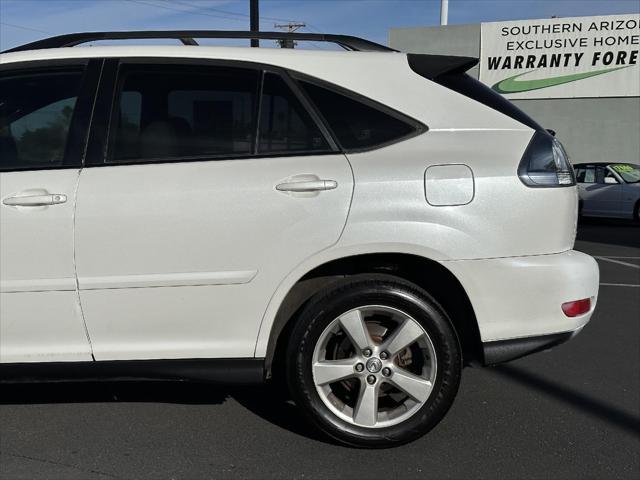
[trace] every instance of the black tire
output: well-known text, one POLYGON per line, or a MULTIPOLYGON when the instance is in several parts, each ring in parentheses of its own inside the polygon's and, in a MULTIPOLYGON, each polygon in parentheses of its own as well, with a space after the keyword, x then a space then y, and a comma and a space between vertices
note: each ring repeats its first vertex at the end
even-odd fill
POLYGON ((459 342, 451 323, 441 306, 422 289, 411 283, 388 275, 360 275, 339 283, 315 295, 299 315, 289 341, 287 355, 287 378, 293 399, 315 426, 330 437, 344 444, 357 447, 380 448, 397 446, 419 438, 437 425, 450 408, 457 393, 461 376, 462 358, 459 342), (315 387, 311 365, 314 348, 322 333, 332 321, 349 310, 364 305, 381 305, 401 310, 417 321, 429 336, 437 357, 437 369, 432 392, 422 406, 410 417, 398 424, 380 428, 368 428, 349 423, 329 410, 320 397, 315 387))

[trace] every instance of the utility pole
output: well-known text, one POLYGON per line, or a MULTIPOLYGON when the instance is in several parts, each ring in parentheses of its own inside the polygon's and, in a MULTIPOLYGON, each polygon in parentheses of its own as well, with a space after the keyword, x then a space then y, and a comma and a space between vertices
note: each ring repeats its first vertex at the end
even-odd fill
MULTIPOLYGON (((250 29, 251 33, 259 33, 259 0, 250 0, 250 29)), ((251 47, 259 47, 259 39, 251 39, 251 47)))
MULTIPOLYGON (((274 28, 282 29, 286 29, 288 33, 292 33, 301 28, 307 27, 305 23, 289 23, 285 24, 274 24, 274 28)), ((281 40, 276 40, 281 48, 289 48, 293 49, 298 43, 291 39, 283 39, 281 40)))
POLYGON ((441 0, 440 24, 441 25, 447 25, 448 23, 448 0, 441 0))

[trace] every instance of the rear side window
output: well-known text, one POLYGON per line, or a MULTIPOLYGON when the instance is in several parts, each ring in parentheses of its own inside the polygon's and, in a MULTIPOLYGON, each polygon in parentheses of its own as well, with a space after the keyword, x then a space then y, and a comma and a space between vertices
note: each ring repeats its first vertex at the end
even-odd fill
POLYGON ((576 167, 576 181, 579 183, 595 183, 595 167, 591 166, 585 167, 576 167))
POLYGON ((283 79, 278 75, 270 73, 265 73, 262 94, 260 114, 258 153, 280 153, 326 151, 330 148, 319 128, 283 79))
POLYGON ((256 123, 255 115, 260 72, 249 69, 221 67, 166 66, 145 65, 143 70, 132 69, 125 72, 121 84, 117 112, 114 119, 116 132, 114 140, 112 161, 121 162, 163 160, 177 158, 211 157, 230 155, 247 155, 253 152, 256 123))
POLYGON ((82 79, 82 70, 0 76, 0 170, 22 169, 55 168, 63 165, 70 127, 82 79))
POLYGON ((401 140, 420 131, 420 127, 408 119, 402 119, 395 113, 383 111, 368 102, 357 100, 341 93, 306 81, 299 81, 300 85, 310 98, 329 125, 340 144, 346 150, 361 150, 370 149, 401 140))

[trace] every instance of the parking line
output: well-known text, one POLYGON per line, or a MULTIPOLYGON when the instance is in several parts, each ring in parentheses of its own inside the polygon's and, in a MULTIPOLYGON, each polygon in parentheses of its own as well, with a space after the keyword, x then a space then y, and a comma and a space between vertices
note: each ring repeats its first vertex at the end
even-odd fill
POLYGON ((640 269, 640 265, 638 265, 610 258, 599 256, 594 256, 596 259, 610 262, 637 269, 640 269))
POLYGON ((605 286, 624 287, 640 287, 640 284, 630 284, 612 283, 602 283, 598 284, 601 286, 605 286))

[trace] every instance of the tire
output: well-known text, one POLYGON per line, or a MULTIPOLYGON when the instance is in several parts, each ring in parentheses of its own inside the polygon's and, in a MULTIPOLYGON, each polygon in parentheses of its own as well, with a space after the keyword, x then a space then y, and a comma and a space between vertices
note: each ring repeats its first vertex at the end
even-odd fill
POLYGON ((387 275, 362 275, 344 281, 316 294, 300 313, 290 337, 287 352, 287 379, 293 399, 315 426, 331 438, 349 446, 375 448, 398 446, 419 438, 439 423, 451 406, 459 387, 462 365, 462 356, 458 339, 450 321, 441 306, 422 289, 404 280, 387 275), (338 381, 333 381, 335 371, 326 377, 328 362, 343 362, 338 381), (373 350, 367 358, 366 349, 358 348, 353 338, 359 338, 361 347, 367 341, 373 350), (368 337, 356 334, 364 320, 368 337), (401 350, 402 344, 414 337, 418 338, 401 350), (373 403, 366 400, 378 399, 373 403))

